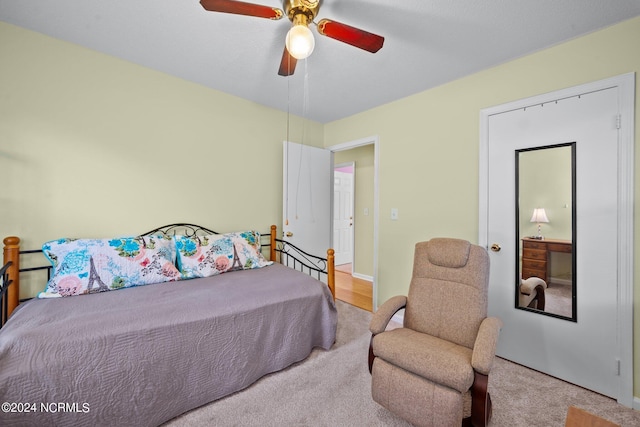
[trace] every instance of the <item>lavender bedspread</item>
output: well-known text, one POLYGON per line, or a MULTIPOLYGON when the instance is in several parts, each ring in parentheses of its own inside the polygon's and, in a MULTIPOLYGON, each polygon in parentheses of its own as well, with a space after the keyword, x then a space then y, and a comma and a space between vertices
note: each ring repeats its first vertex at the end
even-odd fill
POLYGON ((238 271, 208 278, 158 284, 97 294, 55 299, 31 300, 19 308, 0 331, 0 403, 9 402, 13 407, 2 406, 0 425, 156 426, 182 413, 247 387, 266 374, 280 370, 307 357, 314 347, 330 348, 334 342, 337 322, 335 305, 326 284, 276 263, 262 269, 238 271))

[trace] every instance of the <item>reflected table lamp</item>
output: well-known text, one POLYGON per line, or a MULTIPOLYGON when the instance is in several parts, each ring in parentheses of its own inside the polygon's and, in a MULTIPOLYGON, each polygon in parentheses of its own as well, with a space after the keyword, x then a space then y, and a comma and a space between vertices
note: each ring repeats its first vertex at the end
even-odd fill
POLYGON ((535 223, 537 223, 538 227, 538 234, 537 236, 533 236, 533 238, 541 240, 544 238, 541 234, 541 223, 549 223, 549 221, 546 215, 545 209, 543 208, 535 208, 532 216, 530 222, 535 223))

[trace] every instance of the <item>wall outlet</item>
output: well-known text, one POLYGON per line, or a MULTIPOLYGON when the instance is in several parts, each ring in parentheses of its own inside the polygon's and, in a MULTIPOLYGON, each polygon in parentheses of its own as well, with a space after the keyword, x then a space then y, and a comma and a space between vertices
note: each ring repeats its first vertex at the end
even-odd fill
POLYGON ((391 211, 391 220, 398 220, 398 209, 396 208, 392 208, 391 211))

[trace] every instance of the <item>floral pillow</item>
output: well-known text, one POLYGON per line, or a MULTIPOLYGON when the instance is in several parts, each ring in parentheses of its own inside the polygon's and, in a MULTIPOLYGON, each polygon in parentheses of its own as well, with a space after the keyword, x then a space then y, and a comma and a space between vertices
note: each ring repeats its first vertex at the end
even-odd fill
POLYGON ((179 280, 181 275, 175 266, 176 253, 173 241, 161 236, 140 236, 109 239, 60 239, 43 244, 43 252, 53 265, 53 274, 44 291, 38 294, 38 298, 62 297, 107 291, 156 283, 179 280))
POLYGON ((184 278, 206 277, 236 270, 260 268, 272 264, 263 257, 260 251, 260 233, 253 231, 245 231, 220 235, 190 236, 174 236, 177 253, 177 265, 184 278))

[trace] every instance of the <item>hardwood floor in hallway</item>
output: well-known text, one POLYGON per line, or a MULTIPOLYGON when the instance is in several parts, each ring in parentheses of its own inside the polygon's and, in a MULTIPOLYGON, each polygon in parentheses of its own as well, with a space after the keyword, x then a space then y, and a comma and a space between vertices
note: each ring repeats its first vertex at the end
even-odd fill
POLYGON ((336 298, 340 300, 360 308, 372 312, 372 282, 353 277, 350 272, 343 271, 336 269, 335 275, 336 289, 336 298))

